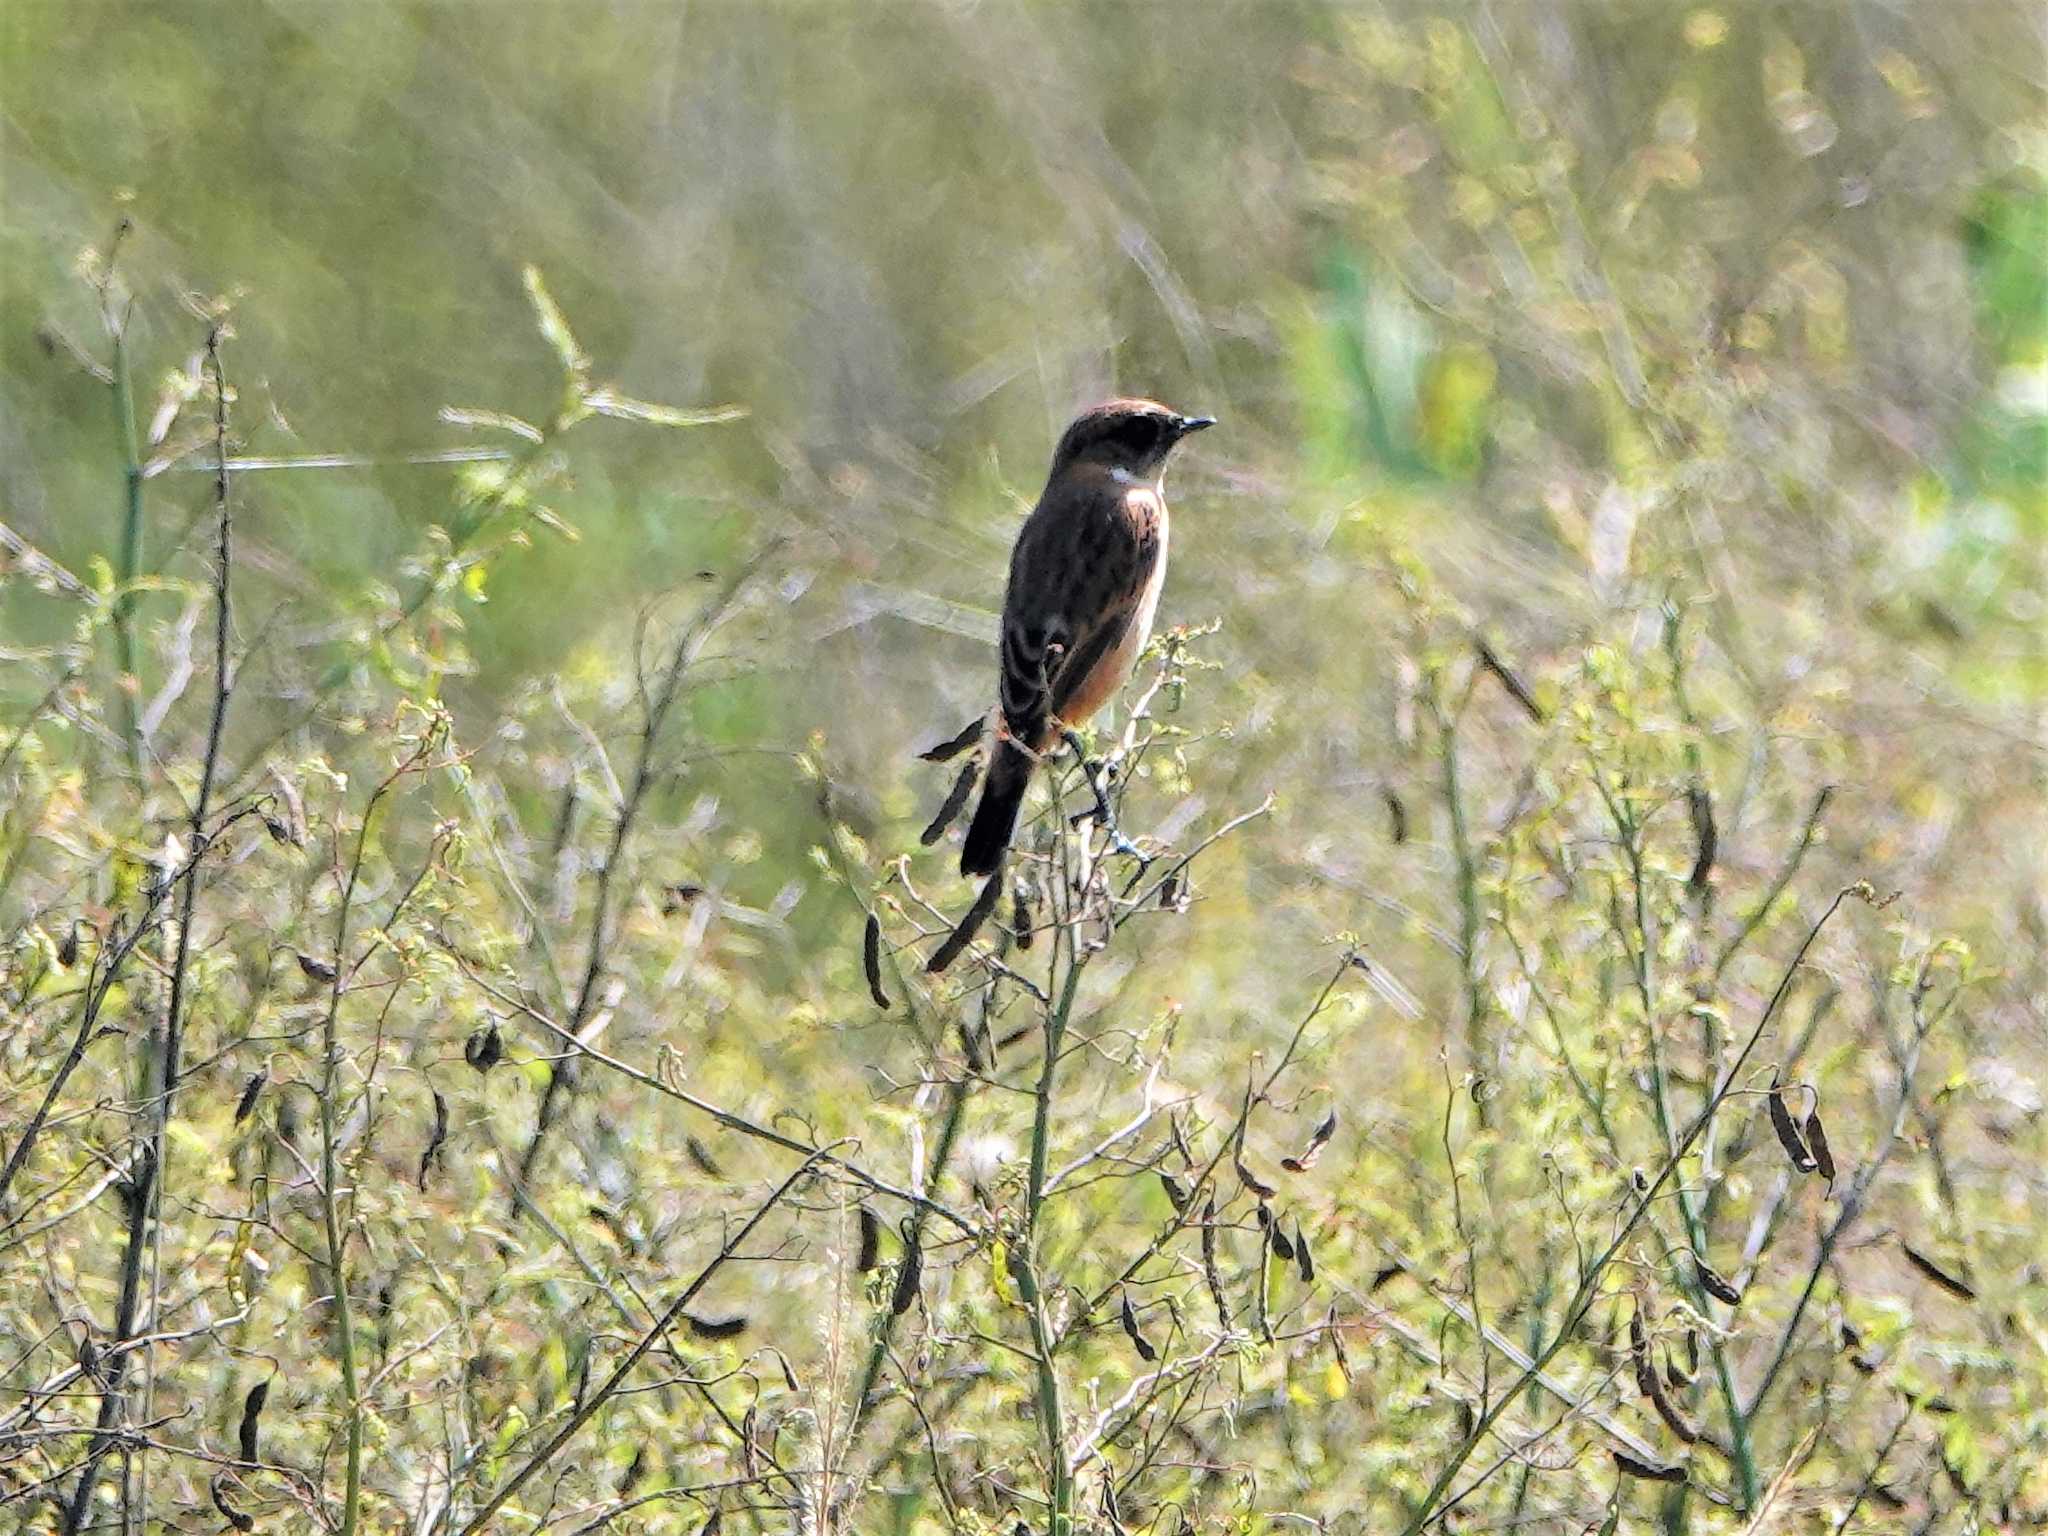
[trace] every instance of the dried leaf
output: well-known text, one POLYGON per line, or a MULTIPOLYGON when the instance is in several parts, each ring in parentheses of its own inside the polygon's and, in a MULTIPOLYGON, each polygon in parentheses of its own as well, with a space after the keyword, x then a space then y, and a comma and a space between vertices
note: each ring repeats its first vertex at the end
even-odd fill
POLYGON ((723 1171, 703 1142, 693 1133, 685 1137, 685 1152, 691 1163, 707 1176, 714 1178, 724 1178, 723 1171))
POLYGON ((1295 1260, 1295 1250, 1292 1242, 1286 1234, 1280 1221, 1270 1214, 1266 1206, 1262 1205, 1257 1209, 1261 1225, 1266 1228, 1269 1246, 1274 1254, 1284 1261, 1291 1263, 1295 1260))
POLYGON ((922 1254, 912 1232, 905 1231, 905 1255, 900 1266, 891 1305, 892 1315, 899 1316, 908 1311, 919 1295, 922 1265, 922 1254))
POLYGON ((947 795, 934 816, 920 834, 920 844, 927 847, 937 842, 957 818, 971 793, 979 771, 978 763, 971 761, 962 767, 947 795))
POLYGON ((863 944, 863 959, 865 975, 871 996, 877 1007, 886 1010, 893 1005, 883 986, 880 949, 881 927, 879 917, 871 910, 866 917, 863 944))
POLYGON ((1277 1191, 1275 1187, 1265 1183, 1252 1173, 1243 1160, 1241 1152, 1233 1152, 1233 1167, 1243 1186, 1262 1202, 1271 1198, 1277 1191))
POLYGON ((1664 1483, 1683 1484, 1688 1480, 1684 1467, 1648 1463, 1620 1450, 1614 1450, 1610 1453, 1618 1469, 1627 1476, 1664 1483))
POLYGON ((703 1318, 686 1311, 681 1315, 692 1335, 701 1339, 720 1340, 736 1337, 749 1326, 749 1318, 743 1314, 725 1318, 713 1319, 703 1318))
POLYGON ((238 1435, 239 1459, 246 1463, 260 1462, 259 1448, 260 1418, 271 1386, 268 1378, 251 1387, 245 1397, 238 1435))
POLYGON ((953 737, 920 753, 919 757, 924 761, 938 763, 949 761, 977 743, 985 730, 985 719, 978 718, 971 722, 953 737))
POLYGON ((863 1205, 858 1208, 859 1230, 859 1247, 856 1262, 856 1272, 864 1274, 872 1270, 878 1262, 881 1227, 881 1221, 869 1207, 863 1205))
POLYGON ((1956 1275, 1946 1270, 1902 1239, 1901 1248, 1912 1266, 1941 1289, 1962 1300, 1975 1301, 1978 1295, 1972 1286, 1956 1275))
POLYGON ((1688 891, 1696 898, 1707 890, 1717 853, 1718 835, 1710 794, 1703 782, 1695 781, 1688 789, 1688 804, 1697 847, 1696 858, 1687 880, 1688 891))
POLYGON ((1299 1173, 1309 1171, 1333 1135, 1337 1124, 1337 1113, 1333 1108, 1314 1129, 1304 1150, 1299 1154, 1281 1159, 1281 1166, 1291 1172, 1299 1173))
POLYGON ((447 1137, 449 1121, 447 1101, 438 1089, 433 1089, 434 1121, 430 1136, 421 1157, 418 1169, 417 1182, 419 1190, 425 1190, 429 1174, 447 1137))
POLYGON ((1230 1322, 1230 1313, 1218 1270, 1215 1231, 1216 1204, 1212 1198, 1205 1202, 1200 1232, 1200 1245, 1204 1277, 1219 1319, 1219 1325, 1227 1329, 1230 1322))
POLYGON ((502 1033, 495 1020, 471 1033, 465 1044, 465 1060, 478 1073, 487 1073, 502 1059, 503 1051, 502 1033))
POLYGON ((1782 1090, 1775 1077, 1767 1096, 1769 1118, 1778 1140, 1796 1170, 1803 1173, 1814 1171, 1818 1165, 1802 1140, 1786 1105, 1782 1090))
POLYGON ((1143 1335, 1129 1295, 1125 1293, 1121 1298, 1120 1321, 1123 1329, 1141 1359, 1149 1364, 1157 1359, 1157 1350, 1143 1335))
POLYGON ((211 1497, 215 1508, 238 1533, 254 1531, 256 1523, 254 1517, 234 1506, 227 1497, 228 1472, 224 1471, 215 1476, 209 1484, 211 1497))
POLYGON ((1294 1238, 1294 1247, 1298 1276, 1304 1284, 1314 1283, 1316 1270, 1308 1241, 1297 1217, 1294 1238))
POLYGON ((942 972, 967 948, 995 905, 1004 885, 1000 860, 997 868, 988 875, 973 905, 953 932, 932 955, 927 963, 927 971, 934 974, 942 972))
POLYGON ((1484 638, 1478 638, 1476 642, 1479 662, 1484 669, 1497 680, 1535 724, 1544 724, 1547 715, 1517 674, 1504 662, 1484 638))
POLYGON ((1185 1211, 1188 1199, 1187 1191, 1177 1178, 1164 1170, 1159 1170, 1158 1175, 1167 1197, 1177 1213, 1185 1211))
POLYGON ((1695 1253, 1693 1260, 1699 1284, 1710 1295, 1731 1306, 1740 1304, 1742 1292, 1695 1253))
POLYGON ((1836 1167, 1826 1135, 1816 1106, 1807 1116, 1804 1126, 1804 1136, 1818 1170, 1831 1187, 1836 1175, 1836 1167))
POLYGON ((238 1125, 244 1121, 253 1110, 267 1082, 267 1067, 250 1075, 245 1084, 233 1116, 233 1123, 238 1125))

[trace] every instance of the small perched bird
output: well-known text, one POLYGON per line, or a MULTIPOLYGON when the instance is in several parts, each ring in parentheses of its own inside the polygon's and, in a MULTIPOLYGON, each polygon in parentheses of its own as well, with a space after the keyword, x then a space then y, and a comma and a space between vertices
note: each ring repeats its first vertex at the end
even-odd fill
POLYGON ((1032 772, 1041 755, 1103 705, 1125 681, 1149 637, 1162 587, 1168 549, 1168 514, 1161 481, 1168 456, 1182 439, 1214 424, 1214 417, 1184 416, 1150 400, 1119 398, 1091 407, 1076 417, 1057 444, 1045 489, 1017 538, 1010 565, 1001 626, 1000 724, 979 803, 965 839, 959 868, 967 876, 993 873, 1009 845, 1032 772))

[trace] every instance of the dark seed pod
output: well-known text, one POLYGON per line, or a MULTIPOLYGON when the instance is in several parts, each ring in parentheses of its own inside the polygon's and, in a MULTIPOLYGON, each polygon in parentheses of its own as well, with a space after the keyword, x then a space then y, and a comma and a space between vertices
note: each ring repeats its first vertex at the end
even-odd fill
POLYGON ((1690 1385, 1692 1378, 1687 1376, 1669 1349, 1662 1353, 1664 1379, 1671 1388, 1682 1389, 1690 1385))
POLYGON ((1017 946, 1020 950, 1030 950, 1035 940, 1035 913, 1033 907, 1031 889, 1027 882, 1020 880, 1013 885, 1013 904, 1011 925, 1017 946))
POLYGON ((425 1190, 430 1172, 434 1166, 448 1133, 449 1118, 447 1101, 437 1088, 432 1093, 434 1108, 434 1123, 418 1167, 417 1184, 421 1191, 425 1190))
POLYGON ((1189 1194, 1175 1176, 1163 1170, 1159 1170, 1158 1176, 1166 1195, 1176 1212, 1185 1212, 1189 1194))
POLYGON ((254 1531, 256 1523, 254 1517, 233 1505, 227 1495, 228 1473, 224 1471, 212 1478, 209 1485, 213 1505, 234 1530, 241 1532, 254 1531))
POLYGON ((1037 1024, 1027 1024, 1005 1034, 994 1042, 994 1049, 998 1055, 1003 1051, 1027 1038, 1037 1029, 1037 1024))
POLYGON ((1159 905, 1162 910, 1173 910, 1178 906, 1180 891, 1180 876, 1176 873, 1169 873, 1163 880, 1159 889, 1159 905))
POLYGON ((1654 1409, 1674 1435, 1686 1444, 1696 1443, 1701 1432, 1670 1399, 1659 1376, 1646 1362, 1639 1376, 1639 1384, 1654 1409))
POLYGON ((501 1032, 495 1020, 471 1033, 465 1045, 465 1060, 478 1073, 488 1073, 503 1057, 503 1044, 501 1032))
POLYGON ((927 972, 935 974, 944 971, 966 949, 989 915, 1001 894, 1004 885, 1003 872, 1000 866, 987 877, 973 905, 950 936, 934 952, 927 963, 927 972))
POLYGON ((1306 1172, 1311 1168, 1334 1133, 1337 1121, 1337 1113, 1333 1108, 1314 1129, 1304 1150, 1299 1154, 1281 1159, 1281 1166, 1291 1172, 1306 1172))
POLYGON ((1767 1096, 1769 1117, 1777 1138, 1796 1170, 1803 1173, 1815 1171, 1817 1163, 1803 1141, 1786 1105, 1782 1090, 1775 1078, 1767 1096))
POLYGON ((338 972, 334 965, 301 952, 295 952, 298 967, 306 977, 318 983, 331 984, 337 979, 338 972))
POLYGON ((1619 1450, 1613 1450, 1611 1455, 1619 1471, 1630 1477, 1671 1484, 1684 1484, 1687 1480, 1686 1472, 1682 1466, 1663 1465, 1646 1462, 1619 1450))
POLYGON ((985 721, 977 718, 953 737, 918 754, 923 761, 938 763, 949 761, 978 742, 985 728, 985 721))
POLYGON ((1699 1284, 1708 1294, 1730 1306, 1738 1305, 1743 1297, 1740 1290, 1695 1254, 1693 1260, 1699 1284))
POLYGON ((1650 1361, 1646 1332, 1641 1311, 1639 1307, 1631 1313, 1629 1321, 1629 1342, 1630 1354, 1638 1387, 1646 1396, 1651 1392, 1655 1374, 1650 1361))
POLYGON ((258 813, 267 833, 276 845, 289 845, 293 841, 289 827, 277 816, 267 811, 263 811, 258 813))
POLYGON ((246 1394, 239 1426, 239 1459, 246 1463, 259 1462, 260 1418, 264 1408, 271 1382, 267 1379, 255 1384, 246 1394))
POLYGON ((1265 1206, 1260 1206, 1261 1221, 1267 1230, 1268 1241, 1273 1253, 1285 1262, 1292 1263, 1295 1258, 1295 1250, 1280 1221, 1268 1214, 1265 1206))
POLYGON ((1230 1313, 1221 1281, 1217 1260, 1217 1248, 1215 1234, 1215 1204, 1213 1198, 1205 1202, 1200 1233, 1200 1247, 1205 1281, 1217 1313, 1220 1325, 1227 1328, 1230 1321, 1230 1313))
POLYGON ((1313 1283, 1316 1271, 1308 1240, 1297 1218, 1294 1236, 1294 1248, 1298 1275, 1304 1284, 1313 1283))
POLYGON ((1388 814, 1388 834, 1391 841, 1398 846, 1406 843, 1409 834, 1408 815, 1403 799, 1390 787, 1384 787, 1382 791, 1382 798, 1388 814))
POLYGON ((77 923, 73 921, 67 928, 57 947, 57 959, 59 966, 67 970, 77 962, 80 948, 77 923))
POLYGON ((864 1274, 872 1270, 878 1262, 881 1231, 881 1221, 868 1206, 863 1205, 858 1208, 859 1228, 859 1246, 856 1262, 856 1272, 864 1274))
POLYGON ((693 1133, 685 1138, 685 1153, 691 1163, 700 1171, 712 1178, 723 1178, 723 1171, 703 1142, 693 1133))
POLYGON ((1696 898, 1706 892, 1716 858, 1718 837, 1711 797, 1703 782, 1696 781, 1688 788, 1688 805, 1696 841, 1697 855, 1687 882, 1689 892, 1696 898))
POLYGON ((692 905, 703 893, 703 886, 693 883, 674 883, 665 887, 662 911, 663 916, 672 916, 677 912, 692 905))
POLYGON ((233 1123, 239 1125, 251 1114, 267 1082, 267 1069, 262 1069, 252 1074, 246 1081, 233 1116, 233 1123))
POLYGON ((970 762, 961 769, 945 799, 932 819, 920 834, 920 845, 929 846, 938 841, 957 818, 972 792, 979 771, 977 762, 970 762))
POLYGON ((879 917, 871 910, 866 917, 863 944, 863 965, 870 994, 877 1007, 886 1010, 893 1005, 883 986, 880 949, 881 929, 879 917))
POLYGON ((636 1447, 635 1454, 620 1478, 614 1493, 621 1495, 629 1494, 640 1482, 645 1470, 647 1458, 647 1447, 644 1441, 636 1447))
POLYGON ((736 1337, 748 1328, 749 1320, 744 1314, 726 1318, 710 1319, 683 1312, 683 1319, 692 1335, 701 1339, 720 1340, 736 1337))
POLYGON ((1157 1350, 1143 1335, 1134 1309, 1127 1292, 1121 1297, 1120 1318, 1121 1326, 1141 1359, 1148 1364, 1157 1359, 1157 1350))
POLYGON ((1404 1272, 1404 1266, 1397 1264, 1390 1264, 1382 1267, 1375 1272, 1367 1288, 1367 1294, 1375 1294, 1385 1285, 1404 1272))
POLYGON ((1826 1135, 1816 1107, 1807 1116, 1804 1126, 1804 1136, 1818 1171, 1831 1186, 1836 1176, 1836 1167, 1826 1135))
POLYGON ((781 1368, 787 1390, 794 1395, 802 1391, 799 1381, 787 1358, 777 1351, 777 1358, 781 1368))
POLYGON ((1912 1266, 1941 1289, 1961 1300, 1976 1301, 1977 1294, 1972 1286, 1902 1240, 1901 1249, 1912 1266))
POLYGON ((922 1255, 912 1231, 905 1229, 905 1254, 899 1269, 891 1304, 892 1315, 899 1316, 908 1311, 919 1295, 922 1264, 922 1255))
POLYGON ((1233 1168, 1243 1186, 1261 1202, 1268 1200, 1277 1192, 1274 1187, 1265 1183, 1253 1174, 1244 1162, 1240 1152, 1233 1152, 1233 1168))
POLYGON ((1348 1384, 1351 1378, 1348 1354, 1338 1322, 1336 1305, 1333 1301, 1326 1319, 1325 1329, 1331 1344, 1334 1358, 1348 1384))

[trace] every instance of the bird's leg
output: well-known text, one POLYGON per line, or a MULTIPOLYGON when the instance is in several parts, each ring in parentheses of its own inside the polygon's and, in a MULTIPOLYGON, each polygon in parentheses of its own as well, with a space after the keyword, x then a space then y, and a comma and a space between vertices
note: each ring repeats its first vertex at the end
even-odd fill
POLYGON ((1063 725, 1061 734, 1066 743, 1073 751, 1095 802, 1094 807, 1075 816, 1070 824, 1076 824, 1091 816, 1106 828, 1109 838, 1109 851, 1142 858, 1139 850, 1122 834, 1101 778, 1090 763, 1078 731, 1063 725))

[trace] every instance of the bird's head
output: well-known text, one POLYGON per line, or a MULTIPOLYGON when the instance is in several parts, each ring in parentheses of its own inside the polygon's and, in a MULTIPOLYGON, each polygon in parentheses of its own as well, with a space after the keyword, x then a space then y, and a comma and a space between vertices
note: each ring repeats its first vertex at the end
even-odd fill
POLYGON ((1063 434, 1053 457, 1052 475, 1083 465, 1105 467, 1137 481, 1156 481, 1174 447, 1186 437, 1215 424, 1215 417, 1185 416, 1155 401, 1119 397, 1091 407, 1079 413, 1063 434))

